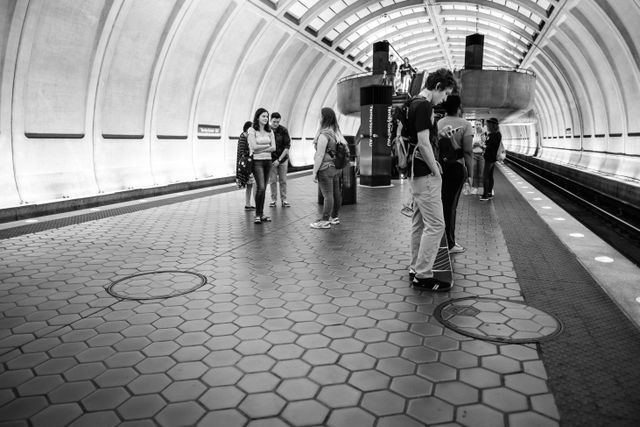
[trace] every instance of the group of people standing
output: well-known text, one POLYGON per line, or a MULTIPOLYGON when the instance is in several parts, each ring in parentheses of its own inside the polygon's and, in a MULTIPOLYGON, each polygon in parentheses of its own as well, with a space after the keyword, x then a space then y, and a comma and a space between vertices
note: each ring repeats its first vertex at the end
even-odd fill
MULTIPOLYGON (((443 68, 429 74, 424 87, 418 95, 410 101, 407 116, 407 132, 409 143, 410 162, 408 166, 413 204, 411 239, 411 259, 409 269, 409 276, 413 286, 435 291, 448 291, 452 284, 435 278, 433 268, 444 233, 447 238, 449 253, 459 253, 465 250, 455 239, 455 227, 458 201, 465 182, 473 183, 474 165, 474 130, 471 123, 460 117, 461 98, 450 94, 456 90, 457 84, 451 71, 443 68), (438 121, 435 120, 434 106, 443 103, 446 115, 438 121), (451 144, 453 155, 443 158, 443 143, 451 144)), ((492 197, 494 166, 503 151, 497 118, 487 119, 488 134, 484 143, 483 193, 480 200, 485 201, 492 197)))
POLYGON ((271 221, 270 217, 264 214, 264 209, 267 183, 270 182, 271 198, 270 207, 277 207, 278 185, 282 207, 291 207, 287 199, 287 177, 289 153, 291 142, 287 128, 280 124, 281 116, 278 112, 273 112, 270 118, 268 110, 260 107, 255 113, 253 121, 248 121, 244 124, 242 133, 239 138, 237 150, 236 175, 237 186, 246 188, 245 197, 245 210, 256 210, 254 223, 258 224, 271 221), (255 205, 251 205, 252 193, 255 205))
POLYGON ((394 92, 401 93, 408 93, 411 86, 411 83, 417 71, 410 63, 409 58, 406 56, 400 66, 395 62, 394 54, 391 54, 386 68, 385 69, 385 84, 393 86, 394 92), (399 79, 396 78, 399 73, 399 79))
MULTIPOLYGON (((281 203, 281 207, 292 207, 287 198, 287 178, 289 154, 291 146, 291 139, 287 128, 280 124, 281 116, 278 112, 273 112, 270 117, 267 109, 259 108, 255 113, 253 122, 247 121, 239 138, 237 150, 236 173, 236 183, 241 188, 245 188, 245 210, 256 210, 254 223, 259 224, 271 221, 270 217, 264 214, 264 208, 267 183, 270 182, 271 198, 270 207, 277 207, 278 183, 281 203), (255 205, 251 205, 252 193, 255 205)), ((346 143, 339 126, 336 114, 333 109, 326 107, 321 110, 320 128, 314 140, 315 153, 312 178, 318 185, 324 198, 322 217, 309 225, 315 229, 327 229, 340 223, 339 212, 342 200, 341 181, 342 170, 335 167, 334 154, 338 143, 346 143)))

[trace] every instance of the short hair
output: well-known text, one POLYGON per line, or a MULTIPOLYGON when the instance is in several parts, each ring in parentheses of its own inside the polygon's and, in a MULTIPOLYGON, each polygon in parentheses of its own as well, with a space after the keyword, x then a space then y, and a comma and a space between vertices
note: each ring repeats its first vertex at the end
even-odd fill
MULTIPOLYGON (((264 108, 258 108, 255 113, 253 121, 252 126, 256 131, 260 131, 259 118, 262 114, 266 112, 268 115, 269 111, 264 108)), ((270 132, 271 130, 268 121, 265 126, 265 131, 270 132)))
POLYGON ((452 116, 457 115, 459 109, 461 104, 461 99, 459 95, 449 95, 443 104, 442 104, 445 110, 447 115, 452 116))
POLYGON ((251 127, 253 123, 250 121, 246 121, 243 127, 243 132, 245 132, 251 127))
POLYGON ((279 112, 275 112, 271 113, 271 119, 281 119, 281 116, 279 112))
POLYGON ((445 68, 441 68, 433 72, 429 73, 428 78, 427 76, 425 87, 429 90, 438 90, 443 91, 448 88, 455 89, 457 85, 456 81, 453 75, 452 71, 445 68), (439 89, 437 88, 439 83, 439 89))

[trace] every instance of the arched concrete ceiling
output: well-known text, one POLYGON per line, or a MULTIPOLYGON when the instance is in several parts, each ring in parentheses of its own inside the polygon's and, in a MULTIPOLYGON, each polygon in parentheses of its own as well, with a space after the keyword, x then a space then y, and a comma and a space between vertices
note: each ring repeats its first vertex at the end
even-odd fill
POLYGON ((280 15, 304 31, 363 68, 371 67, 371 46, 375 41, 389 40, 397 55, 414 59, 413 52, 427 50, 435 55, 412 60, 412 66, 429 71, 444 65, 452 69, 459 69, 464 67, 464 48, 460 48, 461 33, 467 35, 477 31, 484 34, 490 39, 497 54, 489 58, 486 65, 494 66, 517 67, 524 59, 546 24, 560 8, 562 2, 558 0, 344 0, 262 0, 278 10, 280 15), (432 56, 442 57, 444 61, 432 61, 432 56))

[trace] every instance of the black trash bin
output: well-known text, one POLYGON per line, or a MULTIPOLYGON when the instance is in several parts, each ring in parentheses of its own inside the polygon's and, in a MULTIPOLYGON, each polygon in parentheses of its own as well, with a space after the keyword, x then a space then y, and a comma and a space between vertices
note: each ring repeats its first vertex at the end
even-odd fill
MULTIPOLYGON (((357 200, 357 191, 356 170, 355 161, 350 161, 342 170, 340 180, 341 181, 342 205, 356 204, 357 200)), ((324 199, 319 186, 318 187, 318 204, 323 204, 324 199)))

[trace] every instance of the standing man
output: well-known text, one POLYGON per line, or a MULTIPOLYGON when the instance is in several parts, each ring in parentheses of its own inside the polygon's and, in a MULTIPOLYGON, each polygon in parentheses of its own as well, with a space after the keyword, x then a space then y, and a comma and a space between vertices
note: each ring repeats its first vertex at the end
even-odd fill
POLYGON ((281 115, 277 112, 272 112, 270 125, 275 135, 276 149, 272 154, 272 163, 270 179, 270 188, 271 198, 270 207, 275 207, 277 204, 277 190, 278 182, 280 185, 280 196, 282 207, 289 207, 291 206, 287 200, 287 186, 286 181, 287 177, 289 152, 291 145, 289 133, 286 127, 280 125, 281 115))
POLYGON ((446 100, 456 86, 452 71, 442 68, 428 75, 425 86, 409 107, 407 123, 411 142, 417 144, 409 171, 413 171, 410 182, 414 205, 411 238, 411 263, 409 268, 410 278, 413 286, 433 291, 448 291, 452 284, 434 278, 433 267, 445 228, 441 195, 442 179, 442 170, 435 157, 433 147, 437 140, 437 129, 434 122, 434 106, 446 100))

